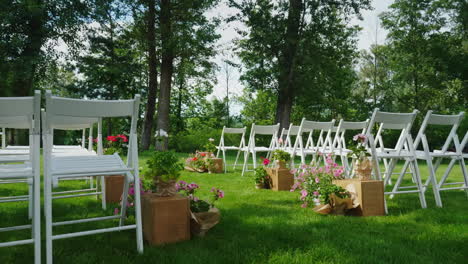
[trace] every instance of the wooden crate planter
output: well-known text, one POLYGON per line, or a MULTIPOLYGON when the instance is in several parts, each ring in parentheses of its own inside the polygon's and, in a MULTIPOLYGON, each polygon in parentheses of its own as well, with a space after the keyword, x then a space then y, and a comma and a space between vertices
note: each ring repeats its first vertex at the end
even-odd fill
POLYGON ((209 168, 209 172, 212 173, 223 173, 223 159, 221 158, 209 158, 211 159, 213 164, 212 167, 209 168))
POLYGON ((335 180, 333 183, 346 189, 349 184, 353 185, 356 192, 357 198, 359 202, 359 206, 347 212, 351 215, 364 216, 381 216, 385 215, 384 200, 384 192, 383 181, 373 180, 346 179, 344 180, 335 180))
POLYGON ((188 240, 190 239, 190 217, 189 200, 186 196, 178 195, 171 197, 159 197, 152 194, 144 194, 142 197, 142 221, 144 238, 148 241, 150 245, 158 245, 178 242, 188 240))
POLYGON ((113 176, 104 176, 105 178, 105 198, 107 203, 119 203, 123 192, 124 184, 124 176, 120 175, 117 175, 113 176))
POLYGON ((271 179, 271 189, 275 191, 290 191, 292 186, 294 183, 294 178, 293 174, 290 173, 290 169, 286 168, 266 168, 266 170, 268 174, 271 179))

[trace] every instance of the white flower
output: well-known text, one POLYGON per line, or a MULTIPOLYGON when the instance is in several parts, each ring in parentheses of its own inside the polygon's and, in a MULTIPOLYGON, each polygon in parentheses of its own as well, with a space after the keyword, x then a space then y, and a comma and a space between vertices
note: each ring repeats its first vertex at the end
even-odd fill
POLYGON ((216 141, 212 138, 209 138, 210 143, 211 142, 212 142, 216 141))
POLYGON ((316 198, 314 200, 313 198, 313 202, 316 204, 314 205, 320 205, 320 199, 316 198))

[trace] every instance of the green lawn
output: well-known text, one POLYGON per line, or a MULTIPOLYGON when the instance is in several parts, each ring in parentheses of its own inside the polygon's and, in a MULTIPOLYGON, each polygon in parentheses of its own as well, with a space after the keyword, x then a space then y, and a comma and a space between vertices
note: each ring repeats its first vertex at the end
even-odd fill
MULTIPOLYGON (((222 213, 222 221, 203 238, 195 238, 190 241, 158 247, 146 246, 144 254, 136 254, 135 231, 124 231, 54 241, 54 263, 278 263, 468 263, 468 199, 464 192, 456 190, 442 192, 444 208, 436 208, 431 190, 426 193, 429 209, 421 209, 417 194, 401 194, 388 201, 389 215, 382 217, 350 217, 317 215, 309 209, 302 209, 298 200, 298 193, 255 190, 251 172, 243 178, 238 171, 226 174, 201 174, 184 172, 182 180, 199 183, 202 189, 199 196, 207 195, 212 185, 224 189, 227 197, 217 204, 222 213)), ((54 221, 104 215, 95 197, 54 200, 54 221)), ((0 227, 28 223, 26 203, 0 204, 0 227)), ((0 263, 32 263, 34 248, 30 245, 0 248, 0 263)), ((54 228, 56 234, 61 231, 81 231, 93 226, 105 227, 116 225, 116 220, 54 228)), ((1 185, 0 196, 23 193, 27 190, 24 186, 1 185)), ((0 242, 29 237, 29 231, 0 233, 0 242)), ((454 167, 452 180, 461 181, 461 175, 459 167, 454 167)), ((142 153, 140 162, 143 167, 149 153, 142 153)), ((69 188, 78 182, 67 182, 63 188, 69 188)), ((427 168, 421 164, 421 171, 426 178, 427 168)), ((43 261, 45 254, 45 240, 43 240, 43 261)), ((113 206, 106 212, 111 215, 113 206)))

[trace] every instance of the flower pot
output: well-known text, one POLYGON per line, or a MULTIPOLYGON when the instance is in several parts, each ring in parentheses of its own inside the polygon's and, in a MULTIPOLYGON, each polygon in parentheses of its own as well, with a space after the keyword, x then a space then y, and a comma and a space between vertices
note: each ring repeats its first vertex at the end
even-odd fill
POLYGON ((196 236, 204 236, 208 230, 209 230, 219 223, 221 215, 219 209, 215 208, 210 208, 208 212, 191 213, 191 218, 190 225, 191 233, 196 236))
POLYGON ((190 239, 190 209, 189 200, 186 196, 178 195, 171 197, 159 197, 154 194, 144 194, 142 197, 142 215, 143 235, 150 245, 158 245, 178 242, 188 240, 190 239))
POLYGON ((355 177, 356 177, 360 180, 371 180, 372 176, 372 163, 370 159, 366 158, 362 159, 357 159, 354 165, 354 169, 355 177))
POLYGON ((208 172, 211 173, 222 173, 223 171, 223 159, 219 158, 208 158, 211 160, 211 164, 212 165, 208 166, 208 172))
POLYGON ((271 189, 275 191, 290 191, 292 186, 294 185, 294 176, 290 171, 289 169, 285 168, 266 168, 266 170, 269 176, 271 183, 271 189))
POLYGON ((155 180, 155 184, 157 188, 157 190, 154 194, 157 196, 162 197, 171 197, 177 195, 176 182, 175 180, 163 181, 158 177, 156 177, 155 180))

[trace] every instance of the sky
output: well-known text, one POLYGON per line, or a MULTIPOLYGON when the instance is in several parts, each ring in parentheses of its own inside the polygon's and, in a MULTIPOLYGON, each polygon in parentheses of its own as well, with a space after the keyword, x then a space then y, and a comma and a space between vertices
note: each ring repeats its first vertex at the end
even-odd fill
MULTIPOLYGON (((374 0, 372 3, 373 10, 367 10, 362 12, 363 20, 354 19, 351 23, 359 25, 362 29, 358 37, 358 49, 369 49, 371 45, 376 42, 380 44, 384 43, 387 33, 384 29, 380 27, 378 16, 381 13, 388 10, 388 7, 394 0, 374 0)), ((218 45, 219 50, 223 51, 214 59, 221 67, 223 59, 227 58, 238 62, 230 51, 233 45, 233 41, 239 36, 236 33, 235 28, 244 27, 238 22, 232 22, 228 24, 222 24, 218 30, 221 35, 218 45)), ((235 69, 232 69, 230 74, 229 91, 230 97, 237 95, 241 95, 243 87, 239 80, 240 73, 235 69)), ((226 75, 222 72, 218 72, 218 82, 209 98, 218 97, 220 100, 226 96, 226 75)), ((224 0, 219 6, 208 13, 208 16, 216 16, 227 17, 233 14, 236 10, 228 7, 224 0)), ((239 114, 242 107, 241 105, 231 104, 230 111, 235 114, 239 114)))

